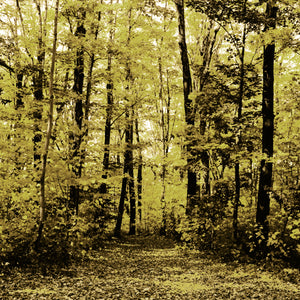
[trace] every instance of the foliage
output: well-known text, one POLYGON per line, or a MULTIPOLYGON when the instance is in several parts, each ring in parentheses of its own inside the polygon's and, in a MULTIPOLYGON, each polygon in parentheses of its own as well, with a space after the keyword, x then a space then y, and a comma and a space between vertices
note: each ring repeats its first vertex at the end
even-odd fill
MULTIPOLYGON (((163 233, 193 248, 213 251, 225 259, 246 260, 259 255, 256 251, 263 242, 260 228, 256 225, 255 216, 260 162, 264 157, 261 153, 261 128, 262 54, 264 44, 276 40, 275 83, 275 130, 273 191, 268 191, 271 198, 270 231, 268 243, 268 260, 283 259, 293 261, 299 256, 300 225, 299 220, 300 203, 299 188, 300 161, 299 134, 299 4, 293 0, 279 3, 277 29, 263 32, 265 1, 249 1, 231 0, 226 4, 216 0, 185 1, 186 41, 193 85, 189 100, 195 115, 195 124, 190 128, 186 126, 180 58, 177 37, 177 21, 174 1, 123 1, 109 0, 61 1, 58 23, 58 41, 54 89, 54 121, 47 162, 47 175, 45 179, 46 219, 38 250, 36 244, 39 223, 41 156, 47 125, 50 68, 54 13, 53 1, 17 1, 3 0, 0 5, 0 252, 1 262, 13 265, 40 263, 47 267, 52 264, 71 263, 73 258, 86 257, 101 246, 110 235, 116 221, 122 181, 124 154, 128 146, 124 138, 127 123, 137 124, 132 133, 133 179, 137 181, 137 168, 142 167, 142 189, 136 222, 139 233, 163 233), (240 196, 237 241, 232 238, 232 222, 234 190, 234 166, 238 161, 240 169, 240 196), (197 204, 191 217, 186 217, 187 181, 187 170, 195 171, 197 182, 197 204), (83 93, 76 93, 74 78, 80 58, 83 59, 83 93), (240 99, 242 70, 241 54, 243 46, 246 50, 243 65, 243 112, 239 119, 237 110, 240 99), (79 191, 79 207, 76 213, 76 201, 71 192, 71 186, 79 191), (86 31, 85 36, 78 36, 75 29, 82 24, 86 31), (39 75, 43 98, 36 100, 39 75), (111 127, 109 144, 105 132, 108 123, 111 127), (104 168, 104 153, 109 154, 108 168, 104 168), (130 108, 133 115, 128 119, 127 112, 130 108), (108 103, 108 94, 112 95, 112 103, 108 103), (186 137, 187 130, 191 132, 189 141, 186 137), (83 126, 78 126, 79 118, 83 126)), ((130 210, 128 189, 126 192, 122 230, 128 230, 130 210)))
POLYGON ((104 248, 99 251, 90 253, 82 262, 60 270, 44 273, 21 270, 17 268, 8 273, 0 273, 0 283, 2 287, 0 294, 1 299, 26 298, 62 299, 66 297, 79 299, 86 297, 92 298, 129 299, 147 298, 156 299, 227 299, 240 297, 244 299, 254 297, 268 299, 297 299, 299 295, 299 271, 292 268, 286 268, 278 274, 274 269, 266 270, 258 265, 235 264, 221 262, 209 255, 197 252, 183 254, 183 252, 175 249, 170 240, 153 236, 128 237, 120 241, 113 241, 106 243, 104 248))
POLYGON ((216 246, 216 241, 218 233, 221 232, 221 224, 223 219, 228 211, 228 206, 233 195, 228 182, 221 181, 216 183, 215 188, 214 186, 215 191, 213 195, 204 197, 200 200, 197 208, 193 212, 192 216, 182 220, 180 224, 176 229, 181 236, 181 240, 184 244, 189 245, 198 249, 214 249, 216 246))

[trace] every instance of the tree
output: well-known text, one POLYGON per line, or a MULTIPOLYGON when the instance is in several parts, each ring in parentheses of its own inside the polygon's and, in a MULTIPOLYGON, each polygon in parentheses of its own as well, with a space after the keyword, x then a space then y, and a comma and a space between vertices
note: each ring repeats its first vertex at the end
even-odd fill
POLYGON ((52 55, 50 75, 49 90, 49 101, 48 124, 47 131, 44 148, 44 152, 42 158, 42 167, 40 183, 40 211, 39 226, 37 240, 36 239, 35 244, 37 251, 39 248, 39 244, 42 237, 42 232, 44 225, 46 214, 46 206, 45 185, 46 171, 50 140, 53 126, 53 121, 54 99, 54 77, 56 56, 57 38, 58 13, 59 10, 59 0, 56 1, 55 10, 54 29, 53 38, 53 42, 52 55))
MULTIPOLYGON (((263 125, 262 132, 262 150, 264 157, 261 161, 259 186, 257 206, 256 219, 257 224, 262 227, 263 239, 262 246, 264 253, 268 237, 269 231, 268 216, 270 212, 270 195, 272 188, 272 172, 273 164, 272 160, 273 154, 274 128, 274 72, 275 50, 275 42, 274 40, 267 44, 264 48, 263 73, 263 83, 262 106, 263 125)), ((268 31, 275 28, 276 22, 276 15, 277 11, 276 2, 272 0, 267 2, 266 15, 265 32, 268 33, 268 31)))
MULTIPOLYGON (((117 220, 114 232, 115 236, 120 236, 121 231, 121 227, 124 210, 124 205, 127 192, 127 184, 128 184, 130 203, 130 219, 129 234, 135 235, 136 231, 136 203, 134 183, 134 178, 133 151, 133 128, 134 112, 133 105, 130 101, 129 97, 130 93, 130 88, 133 82, 131 67, 131 57, 127 54, 125 65, 126 76, 125 78, 126 86, 125 88, 126 92, 125 99, 126 103, 125 112, 125 142, 124 163, 122 185, 119 205, 118 214, 117 220)), ((132 8, 130 5, 128 12, 128 27, 127 46, 129 46, 132 38, 132 8)))
MULTIPOLYGON (((113 51, 112 47, 113 47, 115 31, 116 19, 113 15, 113 11, 110 11, 110 16, 109 23, 110 27, 109 34, 109 39, 107 49, 107 81, 106 85, 107 93, 107 101, 106 112, 105 125, 104 142, 105 148, 104 146, 103 167, 104 173, 102 176, 103 180, 107 179, 107 173, 109 168, 110 160, 110 149, 109 149, 111 137, 112 125, 112 115, 114 98, 113 93, 114 85, 112 75, 112 67, 113 51)), ((101 193, 107 193, 107 185, 104 181, 101 186, 101 193)), ((109 4, 112 5, 112 0, 109 4)))
MULTIPOLYGON (((76 51, 76 61, 74 71, 74 83, 73 87, 74 97, 74 104, 75 102, 74 111, 75 118, 74 130, 71 134, 72 149, 73 171, 76 179, 80 178, 82 173, 82 151, 81 147, 83 134, 82 135, 83 113, 83 94, 84 72, 84 49, 82 45, 78 45, 76 51)), ((84 24, 85 14, 86 16, 85 10, 79 13, 77 27, 75 33, 75 37, 77 37, 79 42, 85 37, 86 31, 84 24)), ((79 204, 80 198, 80 190, 77 183, 70 186, 70 199, 74 205, 76 215, 78 215, 79 204)))
POLYGON ((193 152, 193 132, 195 121, 195 113, 193 105, 193 101, 191 100, 190 95, 192 91, 192 80, 191 76, 189 63, 188 52, 186 42, 185 22, 184 5, 184 0, 176 0, 174 2, 176 6, 178 15, 179 48, 180 48, 181 61, 182 65, 183 79, 184 106, 185 110, 185 121, 187 126, 186 139, 187 163, 188 172, 187 195, 187 200, 186 211, 187 215, 191 215, 192 211, 196 204, 197 196, 197 174, 193 169, 192 162, 194 161, 193 152))

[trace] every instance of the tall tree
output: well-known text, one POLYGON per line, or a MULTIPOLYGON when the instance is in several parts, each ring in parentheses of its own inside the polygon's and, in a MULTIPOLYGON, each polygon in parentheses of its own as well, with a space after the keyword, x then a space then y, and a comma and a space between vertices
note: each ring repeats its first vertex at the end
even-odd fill
MULTIPOLYGON (((130 202, 130 215, 129 234, 136 234, 136 202, 134 182, 134 175, 133 152, 133 129, 134 113, 133 104, 131 100, 130 90, 133 80, 132 76, 131 63, 131 59, 130 54, 126 54, 125 71, 126 73, 125 78, 126 86, 125 88, 126 92, 125 101, 126 99, 125 114, 125 143, 124 162, 123 175, 120 199, 117 220, 114 232, 115 236, 120 236, 121 231, 121 227, 124 210, 124 205, 127 193, 127 184, 128 186, 130 202)), ((129 48, 132 37, 132 14, 133 8, 130 6, 128 10, 128 32, 126 44, 129 48)))
MULTIPOLYGON (((71 137, 72 145, 72 154, 73 166, 72 166, 75 177, 75 179, 80 178, 82 173, 82 153, 81 146, 83 133, 82 135, 83 113, 83 97, 84 71, 84 48, 81 43, 82 39, 85 37, 86 31, 85 26, 84 28, 85 11, 81 11, 80 14, 75 33, 75 37, 77 37, 79 45, 77 45, 76 54, 76 62, 74 70, 74 83, 73 87, 75 107, 74 108, 75 121, 74 130, 71 137)), ((80 197, 80 191, 79 187, 77 183, 70 185, 70 198, 75 208, 75 212, 77 216, 78 214, 79 203, 80 197)))
MULTIPOLYGON (((264 158, 261 161, 259 186, 257 206, 256 219, 257 224, 261 226, 264 239, 262 243, 263 252, 267 251, 265 249, 268 238, 269 228, 268 219, 267 219, 270 212, 270 194, 272 187, 272 171, 273 165, 272 161, 273 153, 274 127, 274 71, 275 49, 275 41, 273 40, 264 46, 263 73, 263 83, 262 106, 263 125, 262 132, 262 150, 264 158)), ((265 32, 268 33, 268 31, 274 29, 276 25, 276 19, 277 9, 275 0, 268 0, 266 10, 265 32)))
POLYGON ((37 59, 37 71, 34 75, 33 81, 34 89, 34 96, 35 100, 34 105, 33 116, 35 120, 34 131, 34 139, 33 137, 34 145, 34 159, 35 165, 37 168, 41 161, 41 157, 40 150, 42 138, 41 129, 40 127, 42 118, 44 94, 43 93, 44 73, 45 49, 45 45, 46 31, 47 9, 47 0, 45 3, 45 13, 43 19, 42 13, 42 9, 41 4, 39 0, 34 0, 37 9, 38 15, 39 29, 38 36, 37 59))
MULTIPOLYGON (((104 172, 102 176, 103 180, 107 179, 110 161, 110 149, 109 149, 111 137, 112 121, 112 117, 114 98, 113 92, 114 86, 112 72, 113 47, 115 31, 116 19, 113 14, 113 11, 109 11, 109 23, 110 27, 109 34, 109 39, 107 49, 107 72, 106 95, 107 104, 106 109, 105 129, 104 138, 104 145, 103 168, 104 172)), ((107 193, 107 185, 105 181, 101 185, 101 193, 107 193)), ((111 0, 110 5, 114 4, 111 0)))
POLYGON ((142 219, 142 201, 143 181, 143 159, 141 145, 140 135, 139 130, 139 125, 137 117, 135 120, 135 126, 136 140, 139 147, 138 152, 138 164, 137 183, 137 220, 139 224, 140 225, 141 225, 142 219))
POLYGON ((56 1, 55 11, 54 28, 53 39, 52 56, 50 73, 49 92, 49 105, 48 120, 48 124, 43 154, 42 159, 42 169, 40 181, 40 211, 39 224, 38 235, 37 239, 35 243, 36 249, 39 249, 39 244, 42 236, 42 232, 44 225, 46 214, 46 205, 45 186, 46 170, 47 164, 47 160, 53 124, 53 118, 54 96, 54 77, 56 56, 57 34, 58 15, 59 7, 59 0, 56 1))
MULTIPOLYGON (((237 119, 238 125, 240 128, 240 124, 242 116, 242 112, 244 92, 245 68, 244 64, 245 60, 245 54, 246 32, 246 22, 243 26, 241 51, 239 51, 240 65, 240 79, 239 83, 238 106, 238 114, 237 119)), ((235 164, 235 193, 233 217, 233 235, 235 240, 239 239, 238 238, 238 211, 240 204, 240 164, 238 160, 235 164)), ((239 127, 238 131, 239 130, 236 143, 239 148, 241 136, 241 130, 239 127)), ((247 4, 247 0, 245 0, 243 10, 243 17, 245 17, 246 13, 247 4)))
POLYGON ((193 149, 193 131, 195 123, 195 114, 193 102, 190 96, 192 89, 192 80, 190 70, 189 60, 187 47, 186 40, 185 23, 184 2, 183 0, 174 0, 177 9, 178 17, 179 46, 181 58, 183 77, 184 109, 185 107, 185 121, 187 126, 186 139, 187 163, 188 170, 187 181, 188 179, 187 188, 187 198, 186 211, 187 215, 191 214, 193 209, 196 204, 197 196, 197 174, 193 169, 192 162, 194 161, 192 147, 193 149))

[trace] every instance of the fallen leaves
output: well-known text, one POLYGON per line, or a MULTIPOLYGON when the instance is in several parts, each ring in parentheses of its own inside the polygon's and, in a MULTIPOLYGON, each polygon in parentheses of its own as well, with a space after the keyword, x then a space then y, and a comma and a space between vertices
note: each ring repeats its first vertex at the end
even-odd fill
POLYGON ((15 269, 11 274, 0 277, 0 299, 53 299, 57 300, 64 299, 84 300, 99 299, 150 299, 235 299, 300 299, 299 287, 295 284, 281 280, 269 272, 258 270, 253 266, 246 265, 234 266, 193 255, 183 255, 171 245, 168 240, 164 244, 162 239, 154 239, 142 237, 133 237, 127 242, 107 244, 103 249, 90 253, 88 260, 78 265, 74 265, 67 269, 50 276, 42 276, 38 273, 34 274, 15 269))

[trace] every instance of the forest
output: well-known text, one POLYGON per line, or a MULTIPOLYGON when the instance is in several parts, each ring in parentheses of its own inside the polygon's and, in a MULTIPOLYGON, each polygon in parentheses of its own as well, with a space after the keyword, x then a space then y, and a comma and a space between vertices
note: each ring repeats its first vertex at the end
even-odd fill
POLYGON ((169 239, 185 251, 204 251, 227 261, 283 261, 299 268, 300 246, 300 76, 300 6, 298 0, 80 0, 3 0, 0 4, 0 240, 0 267, 67 265, 74 261, 86 258, 106 243, 113 243, 125 237, 135 239, 139 236, 154 236, 158 239, 169 239))

